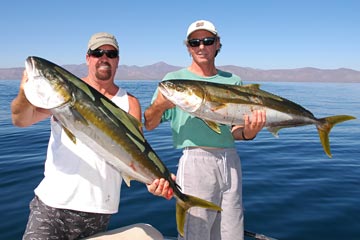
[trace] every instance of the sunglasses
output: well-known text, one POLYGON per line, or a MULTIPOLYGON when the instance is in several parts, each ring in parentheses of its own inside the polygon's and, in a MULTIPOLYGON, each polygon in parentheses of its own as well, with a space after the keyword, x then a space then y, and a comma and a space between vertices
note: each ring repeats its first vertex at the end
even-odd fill
POLYGON ((116 50, 107 50, 97 49, 93 50, 89 49, 88 51, 88 55, 98 58, 102 57, 105 54, 107 57, 112 59, 113 58, 117 58, 119 56, 119 52, 116 50))
POLYGON ((214 37, 205 37, 207 38, 199 39, 192 39, 188 40, 188 44, 192 47, 199 47, 201 43, 205 46, 208 46, 213 45, 216 40, 216 38, 214 37))

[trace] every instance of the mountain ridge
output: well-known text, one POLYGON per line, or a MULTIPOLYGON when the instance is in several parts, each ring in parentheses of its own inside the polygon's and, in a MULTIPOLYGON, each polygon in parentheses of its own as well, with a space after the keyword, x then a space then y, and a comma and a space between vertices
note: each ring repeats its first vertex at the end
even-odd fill
MULTIPOLYGON (((247 67, 242 67, 234 65, 225 65, 221 66, 217 66, 217 68, 240 76, 243 81, 258 82, 264 81, 279 82, 337 82, 360 83, 360 71, 346 68, 330 69, 321 69, 312 67, 308 67, 289 69, 276 69, 266 70, 247 67)), ((160 80, 169 72, 178 70, 184 67, 170 65, 161 61, 153 64, 144 66, 130 65, 119 65, 115 78, 117 80, 160 80)), ((21 79, 24 68, 18 67, 12 68, 0 68, 0 80, 17 80, 21 79)), ((87 66, 84 62, 83 64, 72 64, 62 65, 62 67, 79 77, 83 77, 87 75, 87 66)))

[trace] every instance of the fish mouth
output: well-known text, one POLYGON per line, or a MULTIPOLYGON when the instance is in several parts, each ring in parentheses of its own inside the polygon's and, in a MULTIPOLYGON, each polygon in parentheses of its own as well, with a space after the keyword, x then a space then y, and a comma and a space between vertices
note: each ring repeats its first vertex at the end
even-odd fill
MULTIPOLYGON (((66 91, 60 91, 62 85, 58 84, 58 87, 54 87, 57 83, 52 83, 50 79, 47 78, 46 73, 51 67, 43 63, 40 58, 30 56, 26 59, 25 63, 25 67, 27 76, 27 80, 24 85, 24 93, 29 102, 33 105, 40 108, 46 109, 50 109, 58 107, 68 102, 70 98, 69 94, 65 95, 61 95, 66 91)), ((55 73, 55 69, 54 71, 51 73, 55 73)))
POLYGON ((28 78, 31 77, 35 76, 34 75, 34 68, 35 70, 34 64, 35 64, 33 59, 32 57, 28 57, 25 62, 25 66, 26 72, 28 76, 28 78))
POLYGON ((32 71, 33 67, 33 62, 31 57, 28 57, 25 62, 25 67, 27 72, 28 72, 32 71))
MULTIPOLYGON (((173 95, 170 93, 172 92, 168 90, 168 88, 169 82, 165 83, 166 82, 160 82, 159 87, 159 89, 164 96, 169 96, 173 95)), ((172 85, 171 83, 170 85, 172 85)))
POLYGON ((30 56, 26 59, 25 64, 25 68, 27 75, 28 79, 34 79, 40 76, 40 68, 36 67, 38 66, 36 59, 36 57, 30 56))

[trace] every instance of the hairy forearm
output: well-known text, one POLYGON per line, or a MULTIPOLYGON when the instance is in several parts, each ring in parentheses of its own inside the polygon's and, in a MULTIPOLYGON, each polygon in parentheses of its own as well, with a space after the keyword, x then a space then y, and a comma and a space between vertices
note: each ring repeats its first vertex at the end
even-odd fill
POLYGON ((145 123, 145 128, 148 130, 152 130, 158 126, 160 124, 162 115, 165 110, 159 105, 155 103, 150 106, 150 107, 146 109, 144 113, 145 123))
POLYGON ((32 117, 34 109, 30 103, 29 103, 24 94, 24 90, 20 90, 19 93, 16 98, 12 101, 11 105, 12 121, 15 126, 24 127, 25 127, 32 124, 28 123, 29 119, 32 117))
POLYGON ((164 97, 161 93, 162 92, 158 92, 158 94, 155 100, 149 108, 145 110, 144 114, 145 122, 145 128, 148 130, 152 130, 158 126, 160 124, 163 113, 168 109, 175 107, 175 105, 164 97))
POLYGON ((21 88, 16 98, 12 101, 11 106, 12 122, 15 126, 22 127, 26 127, 31 125, 39 121, 44 119, 50 115, 50 112, 47 110, 41 110, 33 106, 26 98, 23 90, 21 88))

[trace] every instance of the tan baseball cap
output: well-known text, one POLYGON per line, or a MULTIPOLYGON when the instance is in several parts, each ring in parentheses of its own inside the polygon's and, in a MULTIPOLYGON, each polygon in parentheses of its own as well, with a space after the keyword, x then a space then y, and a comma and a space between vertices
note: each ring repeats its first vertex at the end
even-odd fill
POLYGON ((118 44, 116 39, 115 36, 109 33, 104 32, 100 32, 91 36, 91 37, 88 44, 88 49, 94 50, 104 45, 110 45, 114 47, 118 50, 119 50, 118 44))
POLYGON ((214 34, 214 35, 218 35, 218 33, 215 27, 210 21, 204 20, 199 20, 194 22, 193 22, 189 27, 187 31, 187 39, 190 35, 190 34, 198 30, 205 30, 210 32, 214 34))

